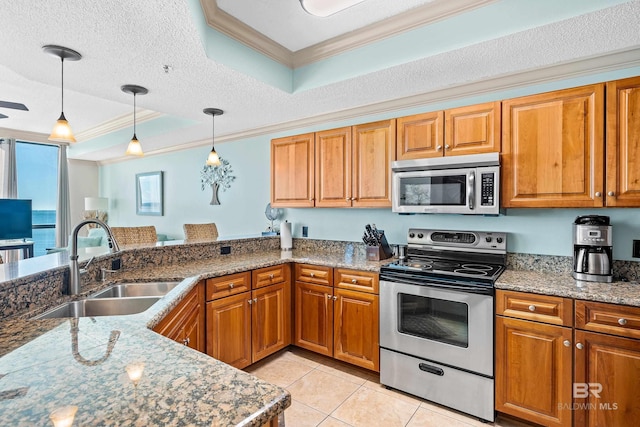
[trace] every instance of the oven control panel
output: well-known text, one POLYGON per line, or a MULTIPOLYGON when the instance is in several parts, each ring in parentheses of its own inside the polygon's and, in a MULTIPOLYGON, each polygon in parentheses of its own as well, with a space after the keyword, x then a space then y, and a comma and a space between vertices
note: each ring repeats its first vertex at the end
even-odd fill
POLYGON ((507 237, 506 233, 500 232, 484 232, 466 231, 444 230, 438 230, 410 228, 408 232, 408 237, 407 241, 409 245, 448 248, 466 248, 479 250, 498 251, 506 251, 506 243, 507 237))

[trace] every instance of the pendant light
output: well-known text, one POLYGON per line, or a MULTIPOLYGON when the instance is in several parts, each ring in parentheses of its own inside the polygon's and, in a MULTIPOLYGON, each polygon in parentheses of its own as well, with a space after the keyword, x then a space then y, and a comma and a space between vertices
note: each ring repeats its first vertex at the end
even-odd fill
POLYGON ((61 66, 62 70, 61 77, 61 115, 54 126, 51 134, 47 139, 51 141, 60 142, 75 143, 76 140, 64 114, 64 60, 75 61, 79 60, 82 58, 81 54, 71 49, 65 47, 54 45, 45 45, 43 48, 44 52, 48 53, 61 59, 61 66))
POLYGON ((204 113, 212 116, 212 148, 206 161, 206 165, 213 166, 218 166, 221 164, 220 159, 216 151, 215 152, 214 140, 215 120, 215 116, 223 114, 223 110, 216 108, 205 108, 203 111, 204 113))
POLYGON ((125 155, 143 156, 144 154, 142 148, 137 138, 136 133, 136 95, 139 94, 144 95, 148 93, 147 89, 141 86, 135 85, 123 85, 121 88, 122 91, 129 94, 133 94, 134 98, 134 131, 132 139, 129 143, 125 155))

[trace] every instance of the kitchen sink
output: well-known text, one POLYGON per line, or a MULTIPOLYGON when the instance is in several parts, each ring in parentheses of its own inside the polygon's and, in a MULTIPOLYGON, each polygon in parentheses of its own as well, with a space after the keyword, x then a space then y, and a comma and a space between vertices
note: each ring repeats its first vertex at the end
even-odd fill
POLYGON ((149 282, 145 283, 125 283, 113 285, 90 296, 90 298, 116 298, 139 297, 155 296, 159 297, 163 296, 180 284, 180 282, 149 282))
POLYGON ((33 319, 44 319, 74 317, 91 317, 104 316, 127 315, 140 313, 146 310, 161 298, 159 295, 152 297, 111 298, 91 299, 86 299, 68 302, 58 306, 38 316, 33 319))

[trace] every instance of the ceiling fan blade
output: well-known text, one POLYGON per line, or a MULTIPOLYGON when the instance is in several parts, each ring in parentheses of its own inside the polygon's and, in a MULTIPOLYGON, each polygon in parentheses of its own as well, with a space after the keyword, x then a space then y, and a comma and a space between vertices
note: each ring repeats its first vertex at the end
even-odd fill
POLYGON ((0 114, 0 119, 7 118, 9 117, 1 113, 0 114))
POLYGON ((20 103, 11 102, 5 101, 0 101, 0 107, 5 108, 20 110, 25 111, 29 111, 27 107, 24 104, 20 103))

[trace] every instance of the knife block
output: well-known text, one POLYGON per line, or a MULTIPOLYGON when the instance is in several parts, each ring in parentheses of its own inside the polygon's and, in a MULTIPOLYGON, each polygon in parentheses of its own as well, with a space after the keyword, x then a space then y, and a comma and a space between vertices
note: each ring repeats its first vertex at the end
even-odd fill
POLYGON ((366 246, 366 259, 369 261, 378 261, 387 259, 393 256, 393 252, 389 245, 383 232, 381 232, 380 246, 366 246))

